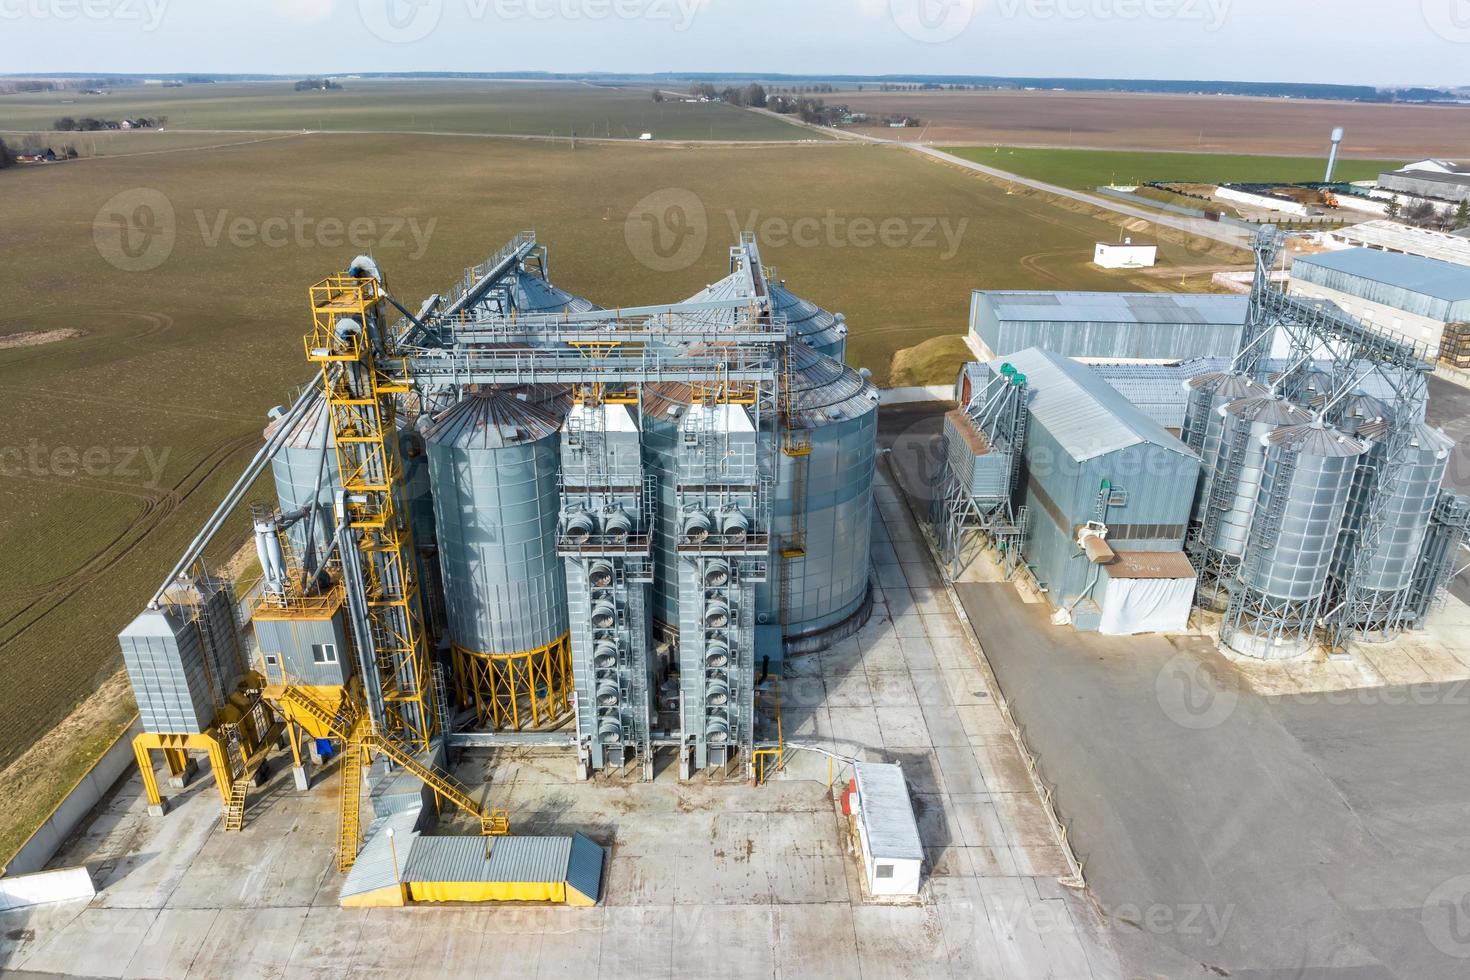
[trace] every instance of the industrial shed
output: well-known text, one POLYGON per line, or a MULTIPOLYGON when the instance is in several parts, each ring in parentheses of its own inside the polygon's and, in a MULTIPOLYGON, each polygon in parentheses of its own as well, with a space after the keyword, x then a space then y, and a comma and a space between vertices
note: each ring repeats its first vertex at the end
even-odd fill
POLYGON ((976 290, 972 295, 970 334, 991 357, 1001 357, 1036 346, 1068 357, 1111 360, 1169 361, 1200 356, 1232 356, 1238 349, 1249 299, 1240 295, 976 290))
MULTIPOLYGON (((1028 511, 1024 545, 1027 562, 1056 610, 1082 630, 1098 630, 1104 623, 1106 597, 1113 592, 1103 580, 1109 566, 1088 557, 1078 543, 1078 532, 1092 521, 1106 525, 1106 548, 1114 553, 1114 578, 1151 578, 1157 582, 1179 582, 1185 575, 1181 554, 1201 466, 1199 458, 1183 443, 1086 366, 1050 351, 1030 349, 1006 358, 1027 379, 1029 420, 1018 495, 1028 511)), ((1116 614, 1107 619, 1115 627, 1121 622, 1116 614)))
POLYGON ((1426 257, 1361 248, 1296 258, 1291 271, 1290 294, 1308 298, 1328 300, 1375 330, 1400 335, 1437 353, 1447 323, 1470 321, 1470 267, 1426 257))

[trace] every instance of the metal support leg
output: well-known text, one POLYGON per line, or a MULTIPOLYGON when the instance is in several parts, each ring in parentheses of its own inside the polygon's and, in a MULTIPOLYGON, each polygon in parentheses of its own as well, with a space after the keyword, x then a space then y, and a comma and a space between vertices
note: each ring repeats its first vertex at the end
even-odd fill
POLYGON ((153 816, 162 816, 166 811, 166 805, 160 793, 150 753, 150 739, 144 734, 140 734, 133 742, 135 756, 143 781, 148 803, 148 813, 153 816))

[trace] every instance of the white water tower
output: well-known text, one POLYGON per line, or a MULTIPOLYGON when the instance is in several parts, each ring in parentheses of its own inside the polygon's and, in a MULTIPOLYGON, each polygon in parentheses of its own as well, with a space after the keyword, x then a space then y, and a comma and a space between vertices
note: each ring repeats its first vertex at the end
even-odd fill
POLYGON ((1329 183, 1333 181, 1334 173, 1345 132, 1342 127, 1337 127, 1332 131, 1331 142, 1331 148, 1324 182, 1329 183))

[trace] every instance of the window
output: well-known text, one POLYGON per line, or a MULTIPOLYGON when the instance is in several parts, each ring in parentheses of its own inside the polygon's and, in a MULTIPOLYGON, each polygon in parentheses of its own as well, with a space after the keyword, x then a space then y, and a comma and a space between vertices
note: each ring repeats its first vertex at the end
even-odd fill
POLYGON ((875 877, 878 879, 891 879, 894 875, 894 866, 890 864, 880 864, 876 866, 875 877))
POLYGON ((314 644, 312 647, 312 659, 315 664, 336 664, 338 661, 335 644, 314 644))

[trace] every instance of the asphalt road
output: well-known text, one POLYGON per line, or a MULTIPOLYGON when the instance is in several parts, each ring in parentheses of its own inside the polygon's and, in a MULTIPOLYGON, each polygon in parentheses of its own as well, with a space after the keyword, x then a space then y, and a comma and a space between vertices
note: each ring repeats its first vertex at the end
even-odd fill
POLYGON ((1470 768, 1464 764, 1464 734, 1470 730, 1470 693, 1464 684, 1361 693, 1330 698, 1263 698, 1235 685, 1233 669, 1203 640, 1090 637, 1050 625, 1041 606, 1024 606, 1009 586, 960 586, 961 596, 986 653, 1055 791, 1093 893, 1110 921, 1129 976, 1441 980, 1470 977, 1470 768))

